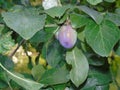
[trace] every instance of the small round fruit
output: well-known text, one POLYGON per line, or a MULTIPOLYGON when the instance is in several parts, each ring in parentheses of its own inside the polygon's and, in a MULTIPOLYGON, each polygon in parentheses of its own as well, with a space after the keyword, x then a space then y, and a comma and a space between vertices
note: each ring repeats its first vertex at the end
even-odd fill
POLYGON ((69 25, 63 25, 60 29, 58 33, 58 39, 61 45, 66 48, 68 49, 72 48, 75 44, 77 40, 77 32, 73 29, 71 25, 67 24, 69 25))

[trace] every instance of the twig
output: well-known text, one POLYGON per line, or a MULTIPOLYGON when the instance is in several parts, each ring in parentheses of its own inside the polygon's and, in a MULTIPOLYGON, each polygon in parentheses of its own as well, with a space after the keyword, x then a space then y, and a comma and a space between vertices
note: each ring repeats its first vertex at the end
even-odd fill
POLYGON ((12 57, 16 52, 19 48, 25 41, 23 38, 16 48, 9 56, 11 59, 12 57))

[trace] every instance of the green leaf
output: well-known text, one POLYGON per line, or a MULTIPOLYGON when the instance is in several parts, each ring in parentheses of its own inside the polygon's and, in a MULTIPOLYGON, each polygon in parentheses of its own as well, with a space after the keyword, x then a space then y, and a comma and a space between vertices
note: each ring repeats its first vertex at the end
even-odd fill
POLYGON ((7 51, 8 51, 15 45, 13 39, 12 41, 11 32, 3 33, 4 30, 5 32, 4 25, 0 24, 0 53, 3 54, 7 53, 7 51))
POLYGON ((97 85, 95 90, 109 90, 109 84, 106 85, 98 86, 97 85))
POLYGON ((47 10, 45 10, 45 14, 46 13, 52 17, 55 18, 56 17, 60 18, 62 15, 63 17, 63 15, 66 11, 66 10, 70 8, 70 6, 68 5, 66 6, 60 6, 51 8, 47 10))
POLYGON ((115 13, 120 15, 120 8, 116 8, 115 13))
POLYGON ((95 79, 96 85, 98 86, 108 84, 112 81, 112 79, 110 71, 104 70, 100 70, 94 69, 96 70, 93 69, 89 71, 89 73, 88 77, 95 79))
POLYGON ((120 55, 120 46, 119 46, 116 52, 117 55, 120 55))
POLYGON ((36 81, 39 81, 40 80, 42 76, 45 71, 45 68, 41 65, 40 64, 35 66, 32 68, 32 74, 36 81))
POLYGON ((66 20, 67 16, 67 14, 64 14, 60 19, 56 18, 55 20, 54 18, 54 22, 56 22, 59 26, 59 24, 63 24, 66 20))
POLYGON ((54 41, 53 41, 49 43, 47 42, 44 46, 42 52, 43 57, 47 60, 48 64, 53 67, 57 67, 59 62, 65 59, 63 58, 64 56, 64 50, 63 49, 57 40, 56 40, 54 41))
POLYGON ((87 24, 89 20, 88 17, 78 14, 77 14, 73 13, 75 14, 70 14, 70 20, 73 28, 79 28, 87 24))
POLYGON ((95 90, 96 85, 97 81, 95 78, 88 78, 86 82, 85 83, 85 84, 81 90, 95 90))
POLYGON ((89 22, 89 23, 85 28, 85 35, 87 42, 96 53, 102 56, 108 56, 116 43, 117 43, 120 38, 120 31, 116 25, 110 21, 106 20, 104 21, 103 21, 101 25, 98 25, 94 22, 93 21, 89 22))
POLYGON ((119 14, 111 13, 107 13, 105 19, 109 20, 116 24, 118 26, 120 26, 120 15, 119 14))
POLYGON ((67 63, 72 65, 72 68, 70 72, 70 77, 72 81, 77 87, 83 83, 86 79, 88 74, 89 67, 88 62, 86 58, 82 52, 82 51, 75 47, 72 51, 68 51, 66 55, 66 59, 67 63))
MULTIPOLYGON (((8 85, 9 80, 6 74, 7 73, 3 71, 1 72, 0 73, 0 88, 5 87, 9 86, 8 85)), ((1 67, 0 66, 0 68, 1 68, 1 67)))
POLYGON ((0 53, 3 54, 7 53, 7 51, 8 51, 15 45, 14 42, 14 41, 11 36, 11 32, 9 32, 5 34, 0 36, 0 53))
POLYGON ((66 84, 61 84, 53 86, 54 90, 65 90, 66 84))
POLYGON ((105 0, 103 1, 110 2, 115 2, 117 0, 105 0))
POLYGON ((109 90, 119 90, 115 82, 111 82, 113 83, 110 83, 109 88, 109 90))
POLYGON ((23 76, 19 74, 18 75, 16 73, 13 73, 7 70, 4 66, 0 63, 0 67, 2 67, 6 72, 8 74, 8 77, 13 80, 18 84, 25 88, 25 89, 27 89, 27 90, 39 90, 40 88, 43 87, 43 84, 38 83, 28 79, 25 79, 23 76), (19 75, 19 76, 18 76, 19 75))
POLYGON ((69 81, 68 74, 69 76, 69 73, 65 66, 64 66, 60 68, 53 68, 46 71, 43 75, 40 81, 40 83, 46 84, 47 85, 51 85, 58 84, 65 83, 69 81))
POLYGON ((45 28, 45 30, 41 30, 36 33, 30 40, 30 42, 33 44, 31 45, 38 46, 40 42, 45 42, 49 40, 53 37, 55 30, 56 32, 57 27, 49 27, 45 28))
POLYGON ((5 88, 9 86, 4 82, 0 80, 0 86, 0 90, 3 90, 1 88, 5 88))
POLYGON ((0 54, 0 63, 6 68, 10 70, 12 70, 14 68, 14 64, 12 60, 6 56, 4 56, 0 54))
POLYGON ((103 17, 102 14, 86 6, 81 6, 78 8, 87 14, 98 24, 99 24, 103 21, 103 17))
POLYGON ((2 24, 0 24, 0 33, 2 33, 2 29, 3 30, 5 26, 2 24))
POLYGON ((6 12, 2 13, 2 16, 4 20, 8 27, 9 27, 19 34, 21 37, 27 40, 31 38, 31 36, 32 38, 34 34, 43 28, 45 23, 46 15, 39 15, 36 10, 37 9, 30 8, 26 9, 28 8, 22 8, 21 10, 14 12, 6 12))
POLYGON ((102 2, 104 0, 86 0, 92 5, 96 5, 102 2))
POLYGON ((96 57, 98 56, 94 55, 89 58, 88 59, 89 64, 95 66, 101 66, 105 64, 105 62, 106 58, 100 57, 96 57))

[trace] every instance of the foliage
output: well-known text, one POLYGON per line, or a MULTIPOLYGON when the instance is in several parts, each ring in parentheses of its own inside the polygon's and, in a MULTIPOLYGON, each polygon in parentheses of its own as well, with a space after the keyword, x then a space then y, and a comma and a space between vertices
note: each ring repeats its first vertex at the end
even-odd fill
POLYGON ((51 0, 48 1, 50 2, 46 5, 51 5, 49 9, 48 6, 44 11, 45 5, 42 5, 44 1, 40 0, 0 0, 0 90, 62 90, 120 90, 120 26, 120 0, 59 0, 55 0, 57 1, 55 6, 50 4, 51 0), (68 37, 67 42, 74 43, 73 48, 64 48, 61 44, 59 40, 63 41, 65 43, 63 39, 67 39, 63 36, 68 37), (57 36, 60 31, 62 26, 68 26, 72 28, 66 27, 66 28, 73 30, 73 31, 64 32, 67 30, 62 30, 62 37, 57 36), (77 33, 77 40, 73 39, 76 35, 73 34, 74 30, 77 33), (22 47, 22 50, 19 48, 22 47))

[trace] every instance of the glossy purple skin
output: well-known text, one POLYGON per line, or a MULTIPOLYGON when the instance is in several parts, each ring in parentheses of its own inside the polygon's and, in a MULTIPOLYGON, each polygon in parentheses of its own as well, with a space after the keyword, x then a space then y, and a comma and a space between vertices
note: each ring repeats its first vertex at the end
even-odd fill
POLYGON ((77 38, 77 32, 70 26, 72 25, 63 25, 60 29, 58 33, 58 39, 61 45, 66 48, 68 49, 73 47, 75 45, 77 38))

